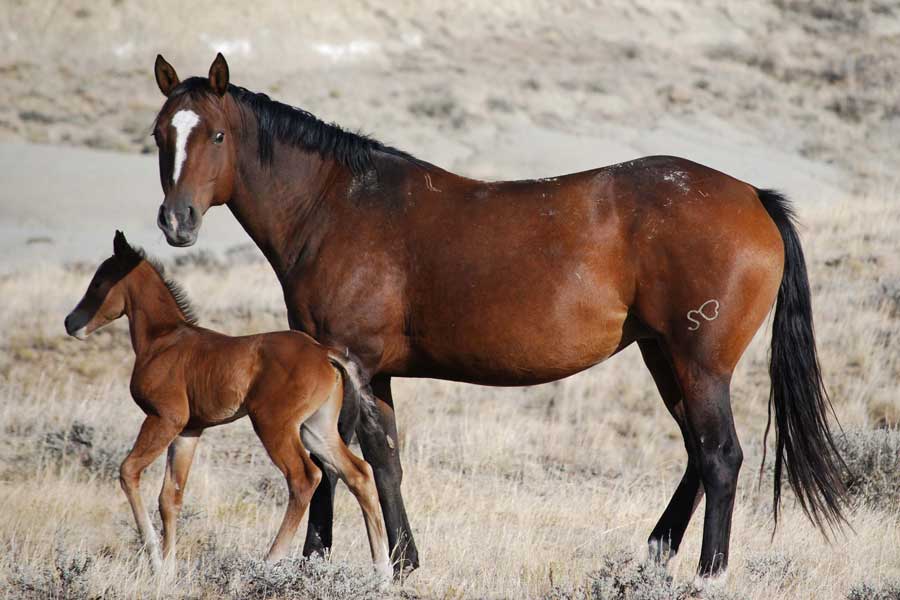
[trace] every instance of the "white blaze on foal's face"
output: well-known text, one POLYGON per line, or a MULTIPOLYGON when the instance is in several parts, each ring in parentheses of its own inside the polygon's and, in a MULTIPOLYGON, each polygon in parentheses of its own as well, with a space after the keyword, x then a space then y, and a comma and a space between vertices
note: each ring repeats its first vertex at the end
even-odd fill
POLYGON ((174 163, 173 178, 173 185, 177 184, 181 171, 183 165, 187 157, 187 142, 192 129, 199 123, 200 119, 196 113, 190 110, 180 110, 175 114, 171 120, 171 124, 176 130, 174 163))

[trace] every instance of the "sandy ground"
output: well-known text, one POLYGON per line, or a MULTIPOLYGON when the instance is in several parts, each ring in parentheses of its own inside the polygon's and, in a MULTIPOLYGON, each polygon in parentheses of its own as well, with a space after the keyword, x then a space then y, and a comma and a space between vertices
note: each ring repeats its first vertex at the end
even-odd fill
MULTIPOLYGON (((844 425, 867 430, 898 423, 900 263, 896 253, 900 123, 900 6, 879 0, 849 3, 791 0, 740 4, 697 0, 581 2, 468 1, 442 5, 409 1, 382 7, 360 0, 327 3, 231 5, 220 2, 95 3, 68 1, 38 4, 15 0, 0 4, 0 288, 6 300, 0 321, 0 411, 7 436, 0 445, 0 498, 9 509, 0 520, 8 554, 38 568, 59 548, 101 556, 90 575, 94 591, 116 577, 145 587, 116 588, 121 595, 145 594, 154 584, 134 561, 127 508, 115 483, 78 464, 58 464, 40 442, 79 423, 95 428, 94 446, 115 455, 126 446, 140 418, 123 398, 131 356, 123 323, 87 346, 63 338, 60 319, 85 287, 91 265, 108 255, 114 229, 168 261, 198 303, 202 322, 236 334, 284 326, 283 302, 273 275, 226 208, 209 211, 197 247, 189 252, 168 248, 154 223, 161 195, 149 126, 162 101, 151 72, 156 52, 162 52, 183 77, 205 73, 216 51, 226 53, 234 82, 304 108, 464 175, 492 179, 551 176, 658 153, 682 155, 761 186, 783 189, 798 203, 813 282, 824 367, 844 425), (206 251, 222 260, 174 263, 206 251), (47 496, 46 488, 74 499, 70 504, 47 496), (100 412, 91 403, 117 402, 100 412)), ((570 588, 601 562, 605 546, 638 550, 676 483, 683 461, 679 438, 635 352, 628 351, 613 362, 560 383, 521 390, 499 390, 439 382, 399 381, 398 410, 406 472, 404 488, 425 566, 405 589, 425 597, 527 597, 544 595, 554 584, 570 588)), ((854 514, 861 535, 823 550, 821 540, 793 505, 773 546, 766 502, 754 489, 767 392, 765 332, 754 343, 735 377, 735 413, 746 456, 734 536, 741 540, 728 590, 753 598, 844 598, 851 584, 900 577, 898 512, 864 506, 854 514), (790 578, 753 579, 751 564, 778 554, 796 567, 790 578)), ((200 457, 184 546, 199 556, 208 538, 241 555, 257 554, 280 516, 272 473, 245 423, 210 439, 211 449, 200 457), (244 481, 241 467, 264 483, 244 481)), ((339 507, 338 556, 366 564, 356 510, 343 494, 339 507)), ((672 570, 680 582, 689 580, 700 546, 696 521, 672 570)), ((10 567, 0 560, 0 592, 10 567)))

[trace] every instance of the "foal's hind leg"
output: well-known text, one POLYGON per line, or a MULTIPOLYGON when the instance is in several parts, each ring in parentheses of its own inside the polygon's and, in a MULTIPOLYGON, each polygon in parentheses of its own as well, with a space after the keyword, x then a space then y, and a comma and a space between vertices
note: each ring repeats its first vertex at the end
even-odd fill
POLYGON ((362 510, 368 536, 372 558, 377 570, 387 582, 392 576, 393 572, 389 552, 388 539, 372 469, 369 464, 352 453, 338 434, 333 409, 335 402, 330 402, 325 405, 302 426, 302 436, 305 443, 312 453, 319 457, 327 471, 331 471, 333 477, 335 472, 345 483, 357 499, 362 510))
MULTIPOLYGON (((313 460, 323 473, 322 481, 314 493, 310 504, 308 525, 306 538, 303 550, 303 556, 309 556, 313 554, 324 556, 330 549, 332 545, 332 530, 334 514, 333 509, 335 490, 338 478, 336 473, 325 468, 320 459, 313 455, 313 460)), ((340 436, 345 444, 349 444, 357 425, 359 414, 358 402, 345 402, 342 406, 338 426, 340 436)))
POLYGON ((159 497, 159 506, 163 529, 163 559, 168 558, 173 552, 175 545, 176 522, 181 509, 183 497, 187 479, 194 455, 202 430, 184 431, 169 444, 166 468, 163 484, 159 497))
POLYGON ((288 552, 291 543, 312 495, 321 478, 321 472, 312 461, 302 444, 299 432, 299 423, 291 420, 285 421, 278 417, 282 415, 268 415, 264 418, 251 414, 251 420, 255 430, 273 462, 282 472, 287 480, 289 491, 289 500, 281 526, 266 557, 266 561, 273 562, 284 557, 288 552))
POLYGON ((687 434, 682 392, 669 358, 656 340, 649 339, 638 342, 644 361, 651 373, 667 408, 675 419, 682 433, 688 453, 688 461, 685 472, 667 507, 648 538, 649 556, 653 560, 664 564, 677 553, 689 522, 703 494, 699 468, 691 451, 687 434))

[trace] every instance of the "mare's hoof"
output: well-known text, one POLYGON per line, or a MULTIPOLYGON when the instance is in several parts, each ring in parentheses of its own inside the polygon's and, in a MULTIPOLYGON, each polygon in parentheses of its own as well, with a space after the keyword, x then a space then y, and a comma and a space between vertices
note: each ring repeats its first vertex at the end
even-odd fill
POLYGON ((395 580, 403 580, 419 567, 418 557, 416 555, 412 556, 405 556, 393 564, 393 576, 395 580))
POLYGON ((662 539, 651 539, 648 543, 648 557, 650 561, 665 567, 670 560, 675 556, 677 550, 672 548, 671 544, 668 540, 662 539))

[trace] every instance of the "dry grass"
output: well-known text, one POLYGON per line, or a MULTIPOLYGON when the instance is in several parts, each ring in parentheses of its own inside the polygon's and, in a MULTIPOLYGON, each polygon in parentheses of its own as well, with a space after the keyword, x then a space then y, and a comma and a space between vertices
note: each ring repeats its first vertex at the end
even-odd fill
MULTIPOLYGON (((666 574, 641 564, 645 539, 672 492, 685 462, 681 440, 636 352, 628 350, 608 363, 562 382, 528 389, 492 389, 435 381, 397 381, 406 500, 423 559, 423 569, 386 594, 405 597, 705 598, 895 598, 900 572, 900 521, 897 510, 897 433, 884 428, 896 424, 900 359, 895 349, 900 328, 900 276, 893 238, 900 211, 885 195, 800 207, 812 279, 822 362, 837 412, 849 435, 841 441, 857 478, 850 520, 855 530, 827 545, 788 496, 779 528, 771 541, 770 478, 755 488, 766 412, 768 330, 758 335, 734 376, 733 407, 746 456, 733 527, 733 559, 727 578, 713 589, 699 590, 691 584, 700 544, 701 520, 695 517, 682 548, 666 574)), ((86 266, 48 266, 0 279, 0 295, 7 301, 0 323, 5 334, 0 352, 0 506, 0 590, 7 597, 231 597, 308 596, 308 584, 324 598, 378 596, 368 577, 368 552, 361 518, 349 493, 339 491, 333 563, 268 570, 257 563, 279 524, 285 496, 281 480, 245 421, 205 433, 189 483, 178 551, 177 574, 158 580, 141 557, 130 513, 114 474, 143 417, 126 390, 132 355, 124 321, 80 344, 63 336, 62 318, 80 296, 90 276, 86 266)), ((171 267, 197 302, 202 323, 233 333, 281 328, 285 320, 281 296, 265 264, 242 262, 229 268, 208 256, 171 267)), ((161 474, 157 463, 144 479, 145 495, 154 506, 161 474)))

